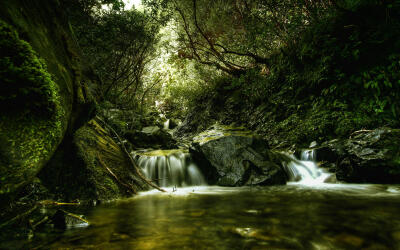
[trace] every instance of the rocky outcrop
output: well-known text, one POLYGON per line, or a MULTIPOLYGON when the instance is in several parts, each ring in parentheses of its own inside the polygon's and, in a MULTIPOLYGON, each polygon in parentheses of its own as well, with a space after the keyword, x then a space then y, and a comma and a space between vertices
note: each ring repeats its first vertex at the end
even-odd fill
POLYGON ((125 134, 125 138, 136 148, 143 148, 164 149, 172 149, 177 148, 177 143, 175 139, 166 131, 156 126, 151 126, 149 127, 145 127, 140 131, 130 131, 125 134))
POLYGON ((344 140, 334 140, 327 142, 316 148, 317 157, 318 161, 323 161, 325 166, 336 172, 337 179, 341 181, 357 183, 400 183, 400 129, 378 128, 380 129, 359 131, 354 134, 351 138, 344 140))
POLYGON ((90 70, 81 64, 79 53, 67 20, 60 10, 59 1, 53 0, 38 1, 20 0, 5 0, 0 2, 0 140, 0 194, 7 196, 21 189, 30 182, 50 159, 64 138, 65 134, 72 131, 86 122, 90 110, 93 106, 86 87, 95 79, 87 76, 90 70))
POLYGON ((76 131, 73 137, 71 146, 63 145, 46 167, 40 172, 39 177, 42 181, 43 185, 60 200, 67 201, 72 201, 76 200, 85 201, 104 201, 118 198, 131 196, 137 192, 148 189, 147 185, 137 174, 134 168, 120 146, 112 138, 109 131, 103 127, 98 119, 93 119, 76 131))
POLYGON ((273 161, 274 157, 272 156, 266 141, 261 139, 242 128, 230 128, 226 126, 214 126, 209 130, 204 132, 195 138, 193 143, 190 148, 193 158, 197 163, 209 184, 215 184, 223 186, 263 185, 286 184, 286 175, 279 163, 273 161))

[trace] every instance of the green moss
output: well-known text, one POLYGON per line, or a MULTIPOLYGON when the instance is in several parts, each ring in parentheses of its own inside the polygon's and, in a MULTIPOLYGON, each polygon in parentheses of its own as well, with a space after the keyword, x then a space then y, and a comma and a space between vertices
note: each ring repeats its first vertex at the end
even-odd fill
POLYGON ((2 178, 0 185, 0 192, 4 193, 13 190, 28 181, 39 171, 41 166, 49 159, 62 137, 66 126, 63 122, 65 111, 61 105, 58 86, 47 71, 45 62, 36 55, 29 43, 20 39, 16 31, 9 25, 0 20, 0 111, 1 115, 0 126, 0 143, 2 148, 0 157, 6 159, 0 166, 0 171, 2 178))
POLYGON ((251 137, 255 136, 252 131, 248 130, 244 127, 241 126, 239 127, 230 126, 226 125, 214 124, 211 128, 201 133, 197 136, 193 138, 194 142, 199 142, 197 143, 203 144, 209 141, 215 140, 223 137, 232 135, 234 136, 251 137))
POLYGON ((157 150, 144 152, 140 152, 136 153, 139 155, 150 156, 166 156, 176 154, 183 153, 187 153, 188 151, 189 150, 179 149, 174 149, 170 150, 157 150))
POLYGON ((52 79, 50 74, 47 72, 45 62, 39 58, 28 43, 20 39, 17 33, 12 27, 1 21, 0 22, 0 54, 2 55, 0 59, 0 110, 3 112, 32 112, 46 116, 54 114, 59 103, 57 92, 57 86, 52 79))
POLYGON ((126 196, 131 194, 122 183, 132 183, 134 188, 141 189, 141 187, 135 186, 135 182, 132 178, 133 174, 133 170, 121 149, 109 135, 107 131, 94 120, 91 120, 89 123, 79 129, 75 132, 73 141, 76 148, 76 153, 79 159, 78 164, 72 168, 71 172, 75 172, 77 176, 74 183, 69 180, 64 181, 71 184, 62 191, 63 194, 68 194, 69 199, 92 200, 109 200, 126 196))

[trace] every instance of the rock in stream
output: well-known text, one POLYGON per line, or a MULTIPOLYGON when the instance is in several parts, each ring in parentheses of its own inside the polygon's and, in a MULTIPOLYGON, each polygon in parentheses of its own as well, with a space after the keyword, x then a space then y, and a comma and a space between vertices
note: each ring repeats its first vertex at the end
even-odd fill
POLYGON ((213 127, 195 137, 190 149, 193 157, 202 171, 209 184, 214 184, 224 186, 265 185, 285 184, 287 178, 285 173, 279 163, 274 162, 267 142, 241 127, 236 128, 218 125, 214 125, 213 127))
POLYGON ((317 156, 319 161, 323 161, 335 170, 338 180, 356 183, 400 183, 400 129, 379 128, 374 130, 365 130, 354 133, 349 139, 343 140, 334 140, 327 142, 316 148, 317 156))

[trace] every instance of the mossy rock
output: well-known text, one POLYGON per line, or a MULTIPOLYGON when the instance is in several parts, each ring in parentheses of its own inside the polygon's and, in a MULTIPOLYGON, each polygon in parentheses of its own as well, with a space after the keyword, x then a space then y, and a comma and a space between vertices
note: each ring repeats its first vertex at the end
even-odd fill
POLYGON ((15 0, 2 0, 0 4, 0 193, 7 197, 12 197, 19 188, 29 183, 32 179, 51 158, 65 136, 70 137, 74 131, 90 120, 94 104, 93 99, 90 95, 87 86, 98 80, 92 73, 91 69, 82 63, 78 47, 70 29, 67 17, 61 10, 60 2, 55 0, 41 1, 15 0))
POLYGON ((85 201, 105 201, 123 197, 128 197, 132 195, 136 192, 149 189, 147 185, 136 173, 127 156, 116 142, 112 138, 108 130, 104 129, 97 120, 93 119, 85 125, 77 130, 73 136, 71 145, 66 144, 62 145, 48 165, 40 172, 39 177, 45 186, 60 199, 64 201, 72 201, 76 200, 85 201))
POLYGON ((0 20, 0 121, 0 194, 9 193, 29 182, 49 159, 62 139, 67 123, 65 116, 66 111, 60 102, 60 95, 58 86, 48 72, 45 62, 39 58, 28 42, 19 38, 18 34, 11 26, 0 20))

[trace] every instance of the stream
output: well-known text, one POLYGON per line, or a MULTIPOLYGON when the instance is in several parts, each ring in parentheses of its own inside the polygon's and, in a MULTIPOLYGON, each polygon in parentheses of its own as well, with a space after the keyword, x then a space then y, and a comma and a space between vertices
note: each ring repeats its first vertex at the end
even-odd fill
POLYGON ((302 152, 300 160, 288 155, 293 160, 284 166, 291 182, 285 185, 258 187, 234 187, 204 186, 205 181, 198 167, 191 160, 188 152, 177 150, 159 150, 153 151, 135 152, 135 158, 147 178, 155 180, 166 189, 167 193, 151 190, 132 197, 98 205, 84 212, 91 226, 71 228, 62 233, 51 237, 45 234, 35 238, 27 248, 62 249, 85 249, 89 248, 106 249, 317 249, 400 249, 400 185, 346 184, 329 184, 324 182, 332 175, 317 166, 314 152, 310 150, 302 152))
POLYGON ((42 247, 52 249, 96 248, 101 249, 362 249, 400 249, 400 243, 400 186, 375 185, 327 184, 308 186, 302 184, 290 183, 285 186, 226 188, 228 187, 206 186, 178 188, 169 188, 167 193, 152 191, 145 192, 135 197, 97 206, 87 213, 87 218, 91 223, 90 227, 70 229, 53 242, 41 242, 42 247))

